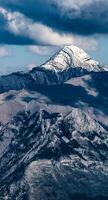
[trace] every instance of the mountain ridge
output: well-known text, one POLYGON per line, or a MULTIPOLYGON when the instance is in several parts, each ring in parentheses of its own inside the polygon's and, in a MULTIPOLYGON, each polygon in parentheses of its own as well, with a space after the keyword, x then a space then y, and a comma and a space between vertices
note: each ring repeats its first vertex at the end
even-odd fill
POLYGON ((40 66, 43 68, 45 68, 51 70, 55 70, 56 72, 65 70, 69 68, 74 68, 81 67, 88 70, 89 71, 98 71, 102 70, 101 66, 99 66, 99 62, 96 61, 92 59, 91 58, 87 53, 80 48, 77 47, 72 45, 68 45, 70 46, 66 46, 62 49, 49 59, 49 61, 42 65, 40 66))
POLYGON ((9 75, 0 76, 0 90, 1 92, 11 90, 11 89, 16 90, 14 89, 19 90, 24 88, 27 89, 35 88, 37 84, 38 85, 50 85, 61 84, 70 79, 74 77, 82 76, 89 73, 94 73, 103 72, 107 69, 106 68, 90 58, 85 52, 77 47, 73 46, 66 46, 60 51, 55 54, 57 55, 52 56, 49 61, 44 64, 40 66, 35 68, 27 73, 23 72, 16 72, 9 75))
MULTIPOLYGON (((45 66, 36 68, 28 73, 19 72, 6 76, 0 77, 0 200, 61 200, 104 200, 108 199, 108 71, 104 70, 97 62, 93 61, 84 54, 83 61, 91 64, 74 68, 64 62, 63 69, 50 69, 45 66), (95 62, 97 71, 91 71, 94 65, 95 62), (82 69, 87 66, 88 70, 82 69)), ((62 54, 57 53, 58 57, 56 58, 57 62, 66 59, 62 54)), ((54 56, 51 61, 51 62, 56 61, 54 56)))
MULTIPOLYGON (((92 119, 86 114, 79 109, 75 109, 73 108, 70 114, 64 117, 64 116, 57 113, 53 113, 51 114, 43 110, 43 111, 35 113, 31 116, 29 112, 22 112, 18 113, 4 129, 2 135, 2 139, 5 145, 6 135, 10 138, 7 143, 7 149, 4 145, 3 155, 0 155, 0 194, 6 198, 6 192, 9 198, 15 198, 16 200, 15 194, 17 183, 21 181, 18 187, 19 192, 17 193, 17 197, 24 199, 24 192, 27 196, 27 189, 29 184, 29 195, 30 199, 34 199, 33 196, 39 199, 43 198, 47 198, 46 190, 44 192, 44 187, 45 187, 50 195, 55 199, 53 192, 55 188, 56 181, 58 178, 59 183, 64 189, 65 192, 63 192, 64 196, 69 193, 74 195, 75 193, 90 195, 94 197, 102 195, 108 196, 107 185, 101 182, 106 181, 107 184, 107 166, 108 148, 107 143, 108 137, 108 133, 99 123, 92 119), (44 184, 43 187, 40 186, 42 179, 45 183, 44 174, 47 179, 48 183, 48 188, 44 184), (89 181, 89 188, 94 190, 90 192, 87 186, 87 179, 92 180, 92 185, 89 181), (73 184, 73 176, 75 185, 81 185, 77 192, 77 187, 71 188, 73 184), (65 184, 65 180, 68 185, 68 192, 62 184, 62 180, 65 184), (87 120, 86 128, 81 124, 82 120, 87 120), (26 181, 24 190, 22 190, 22 182, 26 181), (71 175, 71 185, 68 184, 68 180, 71 175), (75 179, 78 175, 82 179, 82 181, 75 179), (48 190, 50 183, 52 186, 52 190, 48 190), (78 114, 80 120, 76 121, 78 114), (102 194, 99 188, 102 188, 103 192, 102 194), (32 188, 35 194, 31 193, 32 188), (49 177, 47 173, 52 173, 49 177), (85 181, 85 187, 82 187, 85 181), (44 168, 46 172, 43 174, 44 168), (52 175, 56 175, 52 178, 51 177, 52 175), (30 187, 33 183, 33 188, 30 187), (35 192, 35 187, 38 188, 35 192), (56 179, 53 178, 57 175, 56 179), (47 172, 47 166, 49 169, 47 172), (38 172, 36 176, 35 172, 38 172), (35 181, 38 181, 37 185, 35 181), (98 183, 96 185, 97 179, 98 183), (34 177, 34 180, 31 178, 34 177), (65 175, 65 179, 63 178, 65 175), (82 127, 81 129, 80 124, 82 127)), ((59 194, 59 186, 57 186, 58 196, 58 200, 61 192, 59 194)), ((67 199, 72 199, 68 197, 67 199)))

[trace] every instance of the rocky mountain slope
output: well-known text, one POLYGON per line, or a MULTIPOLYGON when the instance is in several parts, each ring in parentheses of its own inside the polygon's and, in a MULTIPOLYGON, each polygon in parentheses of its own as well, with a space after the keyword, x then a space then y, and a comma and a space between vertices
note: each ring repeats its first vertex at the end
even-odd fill
POLYGON ((45 111, 41 111, 30 115, 30 112, 19 112, 6 126, 2 128, 1 133, 2 133, 0 138, 2 142, 0 158, 0 193, 3 199, 61 199, 72 199, 72 195, 85 195, 86 199, 88 196, 95 198, 98 196, 108 197, 108 181, 107 177, 108 171, 108 129, 104 127, 97 121, 93 119, 87 114, 79 109, 73 107, 72 112, 65 116, 59 113, 53 113, 51 114, 45 111), (66 184, 68 187, 64 188, 66 184))
POLYGON ((27 74, 23 73, 17 73, 7 76, 0 77, 0 200, 73 200, 104 200, 108 199, 108 72, 96 62, 91 59, 82 50, 72 47, 66 47, 58 53, 45 64, 40 67, 35 69, 27 74), (60 79, 54 79, 54 73, 60 79), (46 74, 43 79, 41 72, 46 74), (75 67, 78 73, 74 73, 75 67), (59 82, 55 80, 63 80, 59 82), (64 82, 65 79, 69 81, 64 82), (65 71, 68 75, 66 76, 65 71))
POLYGON ((0 79, 0 92, 2 92, 10 90, 19 90, 23 88, 28 89, 33 89, 38 85, 52 85, 59 84, 63 83, 73 77, 76 77, 84 75, 93 72, 97 72, 106 71, 105 67, 100 64, 96 61, 92 60, 84 51, 77 47, 73 46, 66 46, 60 51, 55 54, 57 55, 52 56, 49 61, 46 62, 46 63, 39 67, 34 68, 33 70, 28 73, 20 72, 15 73, 5 76, 1 76, 0 79))

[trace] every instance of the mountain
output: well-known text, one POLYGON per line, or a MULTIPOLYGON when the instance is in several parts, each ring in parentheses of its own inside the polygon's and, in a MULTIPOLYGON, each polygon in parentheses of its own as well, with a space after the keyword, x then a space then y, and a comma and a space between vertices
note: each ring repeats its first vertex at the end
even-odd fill
POLYGON ((1 195, 5 199, 7 193, 7 199, 72 199, 71 196, 77 193, 87 196, 93 196, 108 195, 107 185, 108 181, 107 176, 107 169, 108 147, 107 140, 108 142, 108 133, 106 129, 102 127, 99 123, 83 112, 79 109, 73 108, 71 112, 65 116, 59 113, 53 113, 51 114, 45 111, 37 112, 32 115, 28 112, 22 112, 15 116, 9 124, 3 129, 2 136, 2 146, 3 146, 0 158, 0 175, 1 195), (87 187, 89 182, 89 188, 87 187))
POLYGON ((60 200, 104 200, 108 199, 108 72, 100 65, 91 59, 81 50, 76 47, 71 46, 65 48, 59 52, 45 64, 39 67, 34 69, 28 73, 19 72, 6 76, 0 77, 0 163, 0 200, 60 200), (53 80, 55 74, 62 77, 60 82, 53 80), (66 52, 67 50, 71 58, 71 62, 66 63, 68 54, 66 52), (64 77, 66 70, 69 75, 64 77), (75 67, 77 70, 77 74, 74 73, 75 67), (45 77, 43 77, 41 73, 45 73, 45 77), (81 75, 80 66, 83 73, 81 75))
POLYGON ((11 90, 19 90, 24 88, 27 89, 32 89, 36 87, 36 85, 50 85, 61 84, 73 77, 76 77, 81 76, 85 74, 96 72, 101 72, 106 70, 104 66, 101 65, 97 62, 91 59, 84 51, 77 47, 73 46, 67 46, 62 49, 62 50, 58 52, 47 62, 41 66, 35 68, 31 71, 29 73, 19 72, 14 73, 6 76, 1 76, 0 79, 0 90, 1 92, 11 90))
POLYGON ((75 70, 75 69, 80 68, 78 69, 87 70, 88 72, 95 71, 93 72, 97 72, 101 70, 102 70, 102 66, 100 66, 99 62, 95 61, 96 60, 91 59, 89 55, 81 49, 75 46, 71 45, 72 46, 66 46, 61 50, 54 55, 50 60, 41 66, 43 68, 49 70, 58 72, 62 72, 67 70, 71 68, 75 70))
POLYGON ((64 82, 73 77, 81 76, 88 73, 94 72, 105 71, 105 67, 100 64, 99 63, 99 62, 92 60, 89 55, 88 55, 81 49, 75 46, 71 46, 73 45, 69 46, 66 46, 61 50, 51 57, 49 61, 48 61, 40 67, 38 68, 34 68, 31 72, 31 74, 33 78, 37 82, 41 83, 42 84, 46 84, 50 85, 55 84, 60 84, 64 82), (38 79, 41 77, 41 80, 38 79), (52 78, 53 75, 53 80, 52 78))

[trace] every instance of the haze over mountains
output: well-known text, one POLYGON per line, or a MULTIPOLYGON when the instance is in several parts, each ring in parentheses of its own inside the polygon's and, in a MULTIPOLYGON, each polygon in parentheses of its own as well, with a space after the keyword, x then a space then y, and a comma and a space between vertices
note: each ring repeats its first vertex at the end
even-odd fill
POLYGON ((0 200, 10 199, 11 200, 47 200, 64 199, 62 200, 98 199, 103 200, 108 198, 108 73, 105 67, 96 61, 92 60, 84 51, 74 46, 67 46, 58 52, 47 62, 41 66, 35 68, 28 73, 20 72, 0 77, 0 200))

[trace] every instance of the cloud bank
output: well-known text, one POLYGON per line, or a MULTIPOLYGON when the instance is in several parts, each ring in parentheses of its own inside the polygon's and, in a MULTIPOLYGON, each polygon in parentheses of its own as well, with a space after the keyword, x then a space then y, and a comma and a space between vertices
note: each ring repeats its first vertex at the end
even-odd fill
POLYGON ((66 0, 68 1, 62 0, 35 0, 27 0, 29 1, 24 0, 18 1, 20 0, 1 0, 0 3, 1 7, 6 7, 4 8, 9 9, 12 11, 17 11, 21 13, 35 21, 40 22, 58 31, 62 31, 80 34, 87 35, 98 33, 100 34, 103 33, 108 33, 108 23, 107 25, 108 19, 108 1, 106 0, 66 0))
MULTIPOLYGON (((0 0, 0 43, 7 44, 31 45, 42 46, 58 46, 60 47, 64 45, 72 44, 80 46, 85 49, 89 49, 93 50, 96 49, 97 45, 96 37, 102 34, 108 34, 108 0, 66 0, 68 1, 62 0, 23 0, 0 0)), ((33 48, 35 52, 45 54, 43 48, 43 51, 36 47, 32 47, 31 51, 33 48)), ((47 47, 46 53, 48 49, 47 47)))

